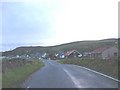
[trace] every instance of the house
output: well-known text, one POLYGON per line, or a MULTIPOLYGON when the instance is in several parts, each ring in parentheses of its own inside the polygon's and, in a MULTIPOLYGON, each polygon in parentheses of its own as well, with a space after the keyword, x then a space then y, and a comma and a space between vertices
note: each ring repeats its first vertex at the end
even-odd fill
POLYGON ((107 46, 109 47, 102 47, 98 48, 91 52, 91 53, 90 57, 93 58, 107 59, 118 58, 118 48, 114 46, 113 47, 107 46))
POLYGON ((33 55, 38 58, 41 57, 41 53, 37 52, 33 55))
POLYGON ((59 52, 57 57, 61 59, 65 57, 64 54, 66 54, 62 51, 59 52))
POLYGON ((47 59, 49 55, 48 53, 44 53, 42 56, 43 59, 47 59))
POLYGON ((54 59, 63 59, 64 57, 64 52, 62 51, 60 51, 56 53, 55 52, 54 59))
POLYGON ((63 55, 67 58, 76 57, 81 57, 83 55, 76 50, 70 50, 72 51, 68 51, 63 55))
POLYGON ((61 52, 59 56, 61 57, 59 58, 64 58, 65 57, 64 52, 62 54, 61 52))
POLYGON ((85 57, 88 58, 86 57, 90 58, 91 56, 91 52, 90 51, 88 52, 83 52, 83 57, 85 57))

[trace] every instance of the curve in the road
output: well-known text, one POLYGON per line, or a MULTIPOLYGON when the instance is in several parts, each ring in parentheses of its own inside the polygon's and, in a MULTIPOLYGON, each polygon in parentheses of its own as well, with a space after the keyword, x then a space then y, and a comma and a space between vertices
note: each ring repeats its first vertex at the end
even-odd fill
POLYGON ((44 67, 40 70, 39 70, 30 76, 22 86, 25 88, 27 87, 28 88, 118 88, 118 81, 105 75, 89 69, 84 67, 73 65, 66 65, 68 64, 64 65, 60 64, 55 61, 51 60, 43 60, 44 64, 45 62, 45 67, 44 67))

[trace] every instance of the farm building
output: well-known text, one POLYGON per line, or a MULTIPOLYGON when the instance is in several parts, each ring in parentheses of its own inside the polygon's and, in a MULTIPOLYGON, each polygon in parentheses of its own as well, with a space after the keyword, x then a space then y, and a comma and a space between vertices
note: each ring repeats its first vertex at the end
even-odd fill
POLYGON ((76 57, 81 57, 83 55, 76 50, 70 50, 72 51, 68 51, 63 55, 67 58, 76 57))
POLYGON ((114 46, 112 47, 104 47, 98 48, 91 52, 91 53, 90 57, 93 58, 107 59, 116 58, 118 58, 118 48, 114 46))

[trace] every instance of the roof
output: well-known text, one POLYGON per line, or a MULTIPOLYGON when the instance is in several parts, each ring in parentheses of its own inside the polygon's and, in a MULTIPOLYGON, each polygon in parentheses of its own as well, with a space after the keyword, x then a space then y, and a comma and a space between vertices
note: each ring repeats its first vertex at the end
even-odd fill
POLYGON ((76 50, 70 50, 72 51, 68 51, 63 55, 68 56, 72 53, 75 52, 73 51, 80 53, 76 50))
POLYGON ((110 48, 110 46, 106 46, 108 47, 102 47, 98 48, 91 52, 94 53, 101 53, 110 48))
POLYGON ((59 56, 65 55, 64 54, 64 52, 57 53, 59 54, 59 56))

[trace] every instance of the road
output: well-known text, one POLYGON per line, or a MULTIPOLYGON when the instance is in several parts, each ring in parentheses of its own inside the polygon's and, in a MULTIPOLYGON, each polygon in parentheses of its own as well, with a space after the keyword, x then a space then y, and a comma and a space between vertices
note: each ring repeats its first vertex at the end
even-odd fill
POLYGON ((43 61, 45 64, 45 66, 41 69, 31 75, 25 82, 22 86, 24 88, 118 88, 118 82, 112 79, 99 74, 88 70, 83 68, 76 65, 60 64, 58 62, 51 60, 43 60, 43 61))

